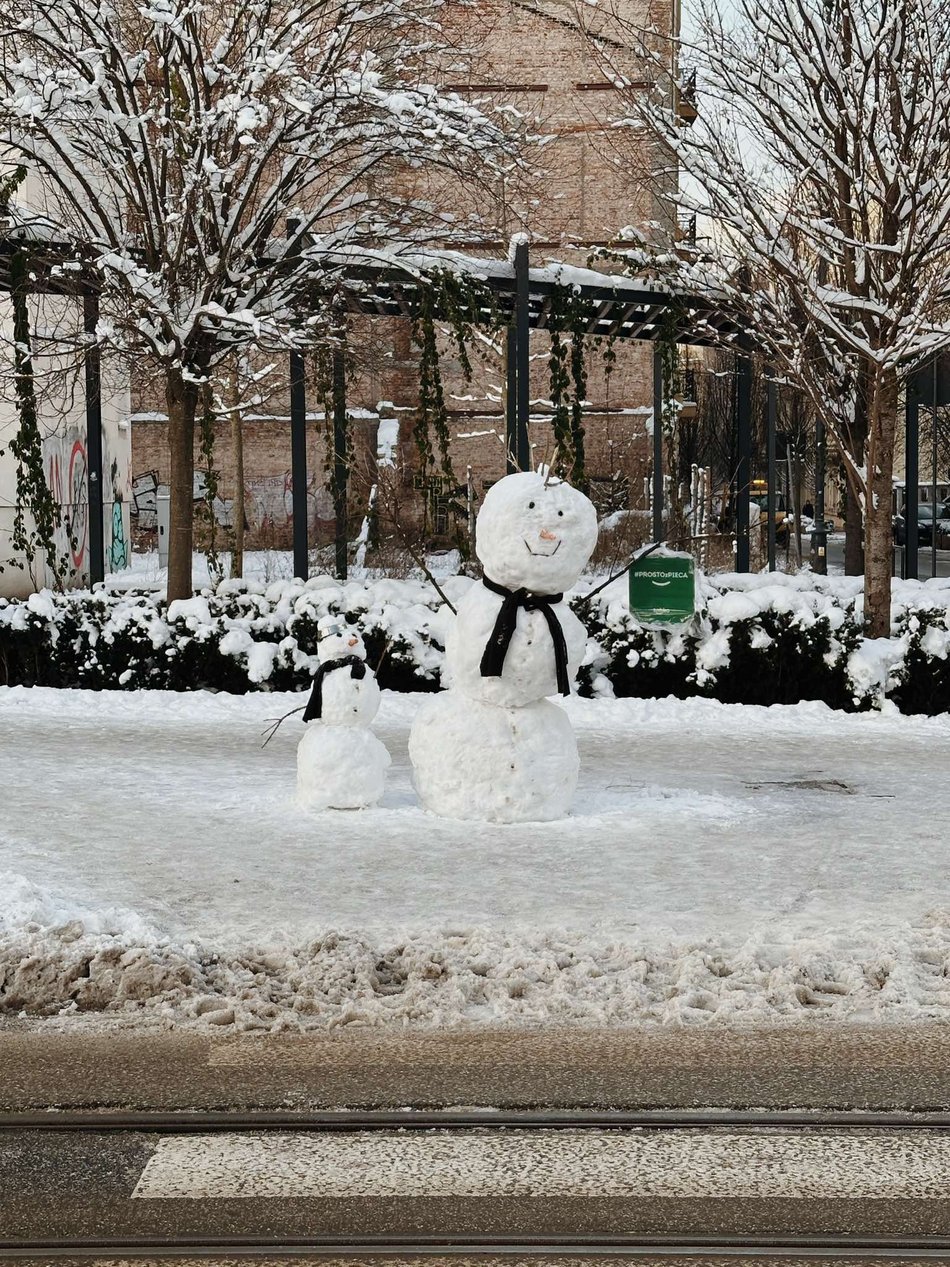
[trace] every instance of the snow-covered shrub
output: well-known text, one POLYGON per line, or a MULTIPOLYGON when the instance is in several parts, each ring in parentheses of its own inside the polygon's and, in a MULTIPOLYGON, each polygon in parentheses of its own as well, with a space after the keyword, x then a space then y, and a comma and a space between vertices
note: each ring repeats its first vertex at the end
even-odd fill
POLYGON ((921 608, 904 610, 898 620, 904 653, 893 673, 894 680, 889 695, 903 713, 935 714, 950 711, 950 611, 947 607, 921 608))
MULTIPOLYGON (((316 665, 317 623, 331 613, 359 627, 381 687, 403 691, 439 689, 445 641, 454 616, 431 585, 410 579, 340 583, 324 575, 309 582, 278 581, 268 585, 229 581, 169 607, 152 592, 99 590, 61 595, 43 592, 22 601, 0 600, 0 683, 115 689, 301 690, 307 686, 316 665)), ((768 705, 818 700, 849 711, 875 708, 890 700, 904 713, 950 712, 950 582, 896 582, 891 638, 870 640, 863 636, 860 579, 802 575, 726 575, 699 579, 700 614, 687 625, 676 629, 648 628, 637 621, 627 605, 624 579, 588 599, 578 592, 571 604, 587 626, 591 639, 577 685, 584 695, 708 697, 727 702, 768 705)), ((441 582, 453 603, 473 581, 460 575, 441 582)))
POLYGON ((169 606, 151 592, 96 591, 55 594, 45 591, 22 602, 0 600, 0 683, 103 689, 208 689, 239 693, 251 690, 292 690, 307 687, 316 666, 317 621, 327 614, 339 615, 359 628, 382 687, 397 690, 438 690, 444 641, 440 596, 413 582, 338 583, 324 576, 309 583, 278 582, 268 586, 230 582, 169 606))
POLYGON ((581 694, 596 694, 596 678, 601 675, 609 682, 615 695, 652 698, 670 696, 684 698, 697 693, 692 680, 696 667, 697 638, 691 633, 649 629, 639 624, 621 602, 612 601, 600 606, 576 601, 573 605, 601 652, 582 666, 579 675, 581 694))
POLYGON ((609 682, 615 695, 645 697, 705 695, 727 703, 770 705, 820 699, 835 708, 863 711, 891 698, 903 712, 950 711, 950 590, 928 590, 917 583, 898 584, 893 637, 870 641, 863 636, 859 578, 827 578, 804 573, 797 576, 732 574, 698 579, 699 611, 694 621, 676 628, 646 628, 637 621, 626 604, 626 580, 619 581, 589 601, 577 598, 575 608, 585 621, 601 654, 590 655, 580 678, 584 693, 603 694, 602 682, 609 682))

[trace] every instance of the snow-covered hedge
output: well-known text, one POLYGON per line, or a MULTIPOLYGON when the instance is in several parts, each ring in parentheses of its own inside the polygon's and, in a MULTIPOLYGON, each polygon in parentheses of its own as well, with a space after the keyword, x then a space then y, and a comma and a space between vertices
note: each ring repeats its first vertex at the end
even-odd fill
POLYGON ((582 608, 595 648, 581 674, 588 692, 640 697, 705 695, 726 703, 771 705, 820 699, 833 707, 855 710, 879 707, 889 699, 904 713, 950 712, 950 582, 895 582, 891 638, 871 641, 863 636, 862 579, 802 574, 717 575, 699 580, 701 615, 689 625, 678 629, 648 629, 631 617, 623 583, 613 585, 582 608))
POLYGON ((251 690, 292 690, 307 686, 316 667, 317 622, 327 614, 337 614, 359 627, 382 687, 397 690, 438 690, 448 610, 431 587, 404 580, 341 584, 321 576, 305 584, 282 581, 267 585, 228 581, 191 599, 167 605, 150 591, 41 592, 19 602, 0 601, 0 682, 100 689, 210 689, 241 693, 251 690))
MULTIPOLYGON (((360 627, 382 687, 397 690, 433 690, 439 688, 446 636, 453 616, 430 584, 408 580, 338 582, 322 576, 308 582, 228 582, 168 608, 153 592, 102 590, 62 595, 43 592, 21 602, 0 601, 0 682, 109 689, 210 689, 230 691, 303 689, 316 665, 316 622, 327 613, 339 614, 360 627)), ((802 575, 727 575, 700 579, 701 613, 687 628, 666 630, 645 628, 629 614, 624 580, 586 601, 582 589, 572 600, 592 636, 579 684, 583 694, 649 697, 701 695, 736 703, 767 704, 816 699, 843 709, 868 709, 891 701, 904 713, 950 712, 950 581, 895 582, 892 637, 874 641, 863 638, 860 579, 802 575)), ((473 582, 452 576, 442 585, 451 600, 473 582)))

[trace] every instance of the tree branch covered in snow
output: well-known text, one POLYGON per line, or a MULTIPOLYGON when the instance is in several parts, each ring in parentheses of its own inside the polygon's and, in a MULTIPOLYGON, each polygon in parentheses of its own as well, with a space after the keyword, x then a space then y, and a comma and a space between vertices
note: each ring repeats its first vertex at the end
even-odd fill
MULTIPOLYGON (((899 390, 907 371, 950 342, 950 32, 950 10, 942 0, 739 0, 727 19, 714 1, 701 2, 691 40, 674 40, 673 65, 681 56, 698 68, 698 120, 684 128, 667 78, 664 93, 648 98, 618 72, 610 48, 602 48, 604 69, 621 90, 626 108, 616 119, 616 128, 658 140, 685 176, 675 200, 709 227, 711 245, 706 265, 780 375, 806 394, 825 419, 866 516, 865 538, 869 617, 880 634, 886 621, 890 562, 890 496, 899 390)), ((664 267, 671 278, 694 275, 697 262, 667 257, 664 267)))
POLYGON ((437 237, 438 209, 399 190, 415 169, 430 168, 470 182, 494 178, 516 163, 516 124, 426 80, 444 47, 435 0, 258 0, 238 6, 189 0, 14 0, 0 28, 0 95, 9 151, 38 178, 46 205, 23 217, 28 229, 42 210, 45 235, 63 238, 94 266, 102 281, 100 342, 154 359, 165 373, 173 462, 171 550, 182 566, 169 572, 173 594, 191 588, 183 570, 190 561, 190 434, 193 430, 196 389, 231 348, 251 343, 285 347, 311 344, 327 336, 329 305, 324 298, 341 266, 366 250, 375 257, 416 234, 437 237))

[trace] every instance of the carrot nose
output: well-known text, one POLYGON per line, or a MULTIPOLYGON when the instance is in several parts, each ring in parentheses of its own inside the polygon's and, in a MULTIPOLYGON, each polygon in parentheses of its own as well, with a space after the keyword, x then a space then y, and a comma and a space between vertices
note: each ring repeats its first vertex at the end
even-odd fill
POLYGON ((351 637, 348 642, 348 645, 352 647, 353 646, 357 645, 357 638, 351 637))
POLYGON ((557 540, 557 535, 554 533, 546 529, 542 529, 539 534, 541 539, 547 541, 552 541, 557 540))

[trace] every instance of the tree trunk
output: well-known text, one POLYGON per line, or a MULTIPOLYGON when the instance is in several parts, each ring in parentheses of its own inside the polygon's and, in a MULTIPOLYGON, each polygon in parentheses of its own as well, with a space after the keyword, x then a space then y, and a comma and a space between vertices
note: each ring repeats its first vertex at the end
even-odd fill
POLYGON ((194 496, 194 454, 195 422, 198 394, 195 384, 185 381, 180 374, 170 371, 166 380, 166 404, 168 415, 168 436, 170 455, 170 513, 168 555, 167 602, 190 597, 193 593, 192 573, 194 496))
MULTIPOLYGON (((845 575, 862 575, 865 569, 863 517, 858 492, 853 485, 853 478, 845 478, 845 575)), ((868 396, 871 380, 872 369, 866 362, 862 361, 855 388, 855 411, 849 434, 849 447, 856 466, 861 467, 865 464, 868 430, 868 396)))
POLYGON ((802 569, 802 528, 801 524, 802 502, 802 477, 801 462, 796 449, 794 455, 790 452, 788 459, 790 479, 790 487, 794 525, 795 563, 798 570, 802 569))
POLYGON ((893 463, 898 411, 898 382, 896 370, 881 370, 875 376, 869 405, 868 428, 868 492, 865 519, 865 621, 867 635, 872 638, 882 638, 890 636, 891 624, 892 522, 891 516, 893 463))
POLYGON ((845 501, 845 574, 851 576, 862 575, 864 571, 864 547, 863 534, 864 530, 862 510, 859 501, 849 483, 846 482, 844 493, 845 501))
POLYGON ((243 440, 243 420, 237 367, 231 377, 231 387, 229 404, 231 409, 231 426, 235 473, 234 493, 232 507, 232 525, 233 543, 230 574, 232 578, 242 578, 244 565, 245 505, 244 461, 243 440))

